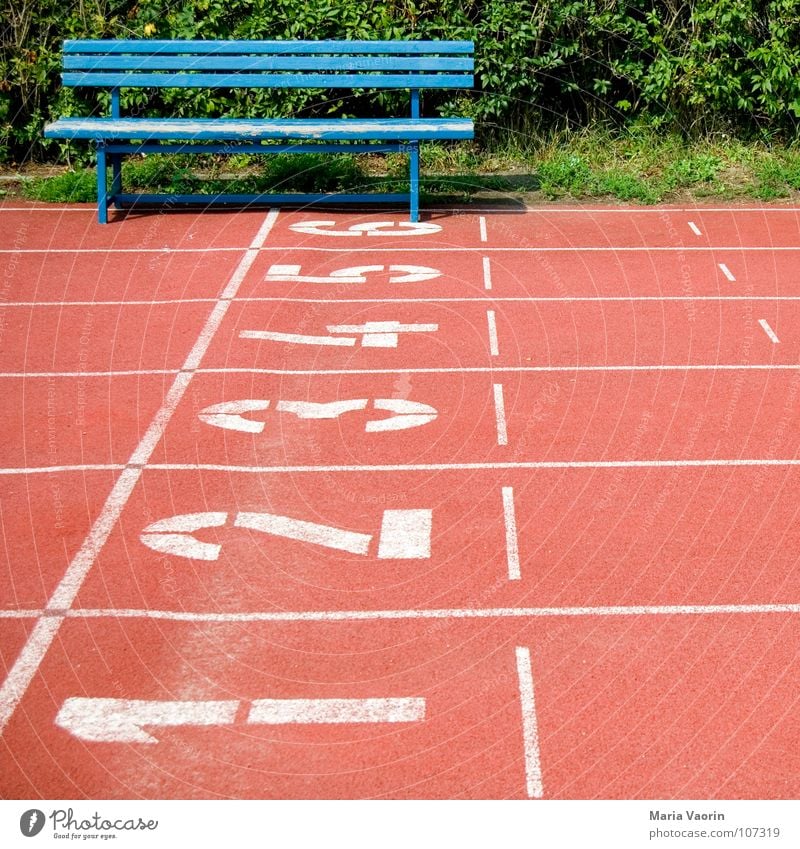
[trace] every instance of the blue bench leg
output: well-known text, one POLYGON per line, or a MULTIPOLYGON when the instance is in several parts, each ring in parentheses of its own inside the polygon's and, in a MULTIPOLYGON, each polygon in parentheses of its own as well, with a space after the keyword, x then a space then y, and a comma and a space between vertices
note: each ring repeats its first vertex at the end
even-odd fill
POLYGON ((101 141, 97 145, 97 187, 98 209, 98 222, 101 224, 106 224, 108 219, 107 214, 108 204, 106 154, 105 146, 101 141))
POLYGON ((419 173, 420 169, 419 148, 419 142, 411 142, 410 147, 409 165, 410 171, 410 218, 411 222, 418 222, 419 218, 419 173))
POLYGON ((112 167, 112 181, 111 196, 110 200, 113 202, 115 209, 120 209, 121 205, 117 199, 122 190, 121 155, 122 154, 109 154, 112 167))

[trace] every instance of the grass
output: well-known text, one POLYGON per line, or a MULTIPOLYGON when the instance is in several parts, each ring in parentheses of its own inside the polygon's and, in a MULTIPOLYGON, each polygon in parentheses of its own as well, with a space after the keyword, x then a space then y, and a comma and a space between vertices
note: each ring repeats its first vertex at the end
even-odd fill
MULTIPOLYGON (((481 150, 473 143, 423 144, 422 187, 426 197, 465 200, 488 193, 531 200, 563 198, 648 204, 708 200, 781 200, 800 190, 800 147, 719 136, 690 142, 678 136, 656 132, 651 127, 634 124, 623 132, 612 132, 601 128, 529 138, 511 137, 503 145, 481 150)), ((125 189, 169 192, 242 193, 271 192, 407 191, 407 160, 404 155, 360 156, 310 154, 263 156, 237 154, 229 157, 172 155, 131 157, 122 166, 125 189)), ((21 191, 30 198, 54 202, 92 202, 95 198, 94 170, 87 168, 26 182, 21 191)))

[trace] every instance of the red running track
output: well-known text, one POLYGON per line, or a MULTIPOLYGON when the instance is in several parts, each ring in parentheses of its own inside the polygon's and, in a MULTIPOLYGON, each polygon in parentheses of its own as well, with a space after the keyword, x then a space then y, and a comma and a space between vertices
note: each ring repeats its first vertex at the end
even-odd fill
POLYGON ((6 676, 0 692, 0 796, 13 798, 795 798, 800 790, 797 745, 800 584, 797 579, 800 357, 800 213, 789 209, 566 209, 434 212, 415 230, 393 215, 297 212, 129 214, 99 228, 90 209, 10 205, 0 205, 0 362, 6 438, 0 451, 1 578, 0 649, 6 676))

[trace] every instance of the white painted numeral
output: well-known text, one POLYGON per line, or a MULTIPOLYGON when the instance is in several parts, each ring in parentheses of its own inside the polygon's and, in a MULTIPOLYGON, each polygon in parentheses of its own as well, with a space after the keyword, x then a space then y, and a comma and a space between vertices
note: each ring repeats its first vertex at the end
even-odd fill
POLYGON ((393 236, 426 235, 437 233, 441 231, 441 226, 430 222, 386 221, 355 224, 345 229, 336 229, 338 223, 333 220, 315 220, 293 224, 288 228, 297 233, 312 235, 334 236, 339 237, 378 236, 393 236))
POLYGON ((327 284, 366 284, 368 275, 389 271, 388 282, 394 284, 421 282, 441 277, 441 271, 425 266, 394 264, 387 267, 383 265, 367 265, 341 268, 331 272, 328 276, 308 275, 301 275, 301 265, 274 265, 269 268, 265 277, 265 282, 281 282, 327 284))
MULTIPOLYGON (((373 535, 269 513, 240 512, 233 517, 233 527, 252 530, 266 534, 364 556, 368 555, 373 535)), ((204 542, 193 535, 195 531, 225 526, 229 514, 222 512, 208 512, 173 516, 150 524, 141 532, 140 539, 144 545, 157 552, 194 560, 217 561, 221 552, 221 545, 204 542)), ((426 559, 430 557, 431 542, 432 510, 387 510, 383 512, 377 555, 378 559, 426 559)))

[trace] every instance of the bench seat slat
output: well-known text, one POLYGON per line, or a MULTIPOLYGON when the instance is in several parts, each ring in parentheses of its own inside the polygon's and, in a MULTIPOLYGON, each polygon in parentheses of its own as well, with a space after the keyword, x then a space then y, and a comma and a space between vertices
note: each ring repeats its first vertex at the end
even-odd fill
POLYGON ((371 89, 384 88, 471 88, 473 83, 472 75, 450 74, 339 74, 287 73, 283 74, 261 73, 178 74, 164 73, 98 73, 68 72, 61 75, 64 86, 109 87, 227 88, 305 88, 309 89, 346 88, 350 89, 359 88, 371 89))
POLYGON ((349 119, 327 120, 299 119, 229 119, 63 118, 46 126, 44 134, 49 138, 120 140, 146 139, 171 140, 279 140, 284 139, 334 141, 361 140, 398 140, 471 139, 474 135, 473 122, 469 119, 349 119))
POLYGON ((474 52, 474 44, 469 41, 358 41, 336 40, 304 41, 190 41, 141 39, 137 40, 69 40, 64 41, 64 54, 84 53, 110 55, 121 53, 166 54, 284 54, 355 54, 359 53, 376 54, 422 55, 469 54, 474 52))
POLYGON ((204 70, 253 72, 258 71, 331 71, 344 72, 351 71, 400 72, 423 71, 433 72, 472 71, 475 64, 470 57, 392 56, 247 56, 224 56, 204 55, 200 56, 128 55, 123 54, 114 56, 70 55, 64 56, 64 70, 72 71, 122 70, 140 72, 153 70, 200 71, 204 70))

